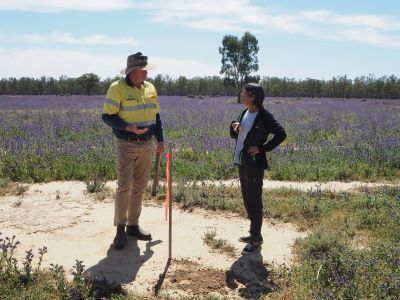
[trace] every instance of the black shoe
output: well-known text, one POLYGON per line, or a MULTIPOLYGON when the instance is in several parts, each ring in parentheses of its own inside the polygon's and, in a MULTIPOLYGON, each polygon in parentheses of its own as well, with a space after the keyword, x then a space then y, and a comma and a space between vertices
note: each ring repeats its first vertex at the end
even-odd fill
POLYGON ((245 255, 253 253, 261 249, 261 244, 262 246, 263 241, 259 240, 253 240, 246 244, 246 245, 243 249, 241 253, 243 255, 245 255))
POLYGON ((135 226, 127 225, 126 235, 137 237, 138 240, 151 241, 152 239, 152 237, 150 233, 145 231, 138 226, 140 225, 133 225, 135 226))
POLYGON ((126 244, 126 238, 125 229, 125 225, 118 225, 117 228, 117 232, 115 237, 113 241, 113 247, 118 250, 124 248, 126 244))
MULTIPOLYGON (((244 236, 239 238, 239 242, 248 243, 252 241, 252 236, 250 235, 248 236, 244 236)), ((262 236, 261 235, 258 239, 258 242, 259 240, 262 244, 263 240, 262 236)))

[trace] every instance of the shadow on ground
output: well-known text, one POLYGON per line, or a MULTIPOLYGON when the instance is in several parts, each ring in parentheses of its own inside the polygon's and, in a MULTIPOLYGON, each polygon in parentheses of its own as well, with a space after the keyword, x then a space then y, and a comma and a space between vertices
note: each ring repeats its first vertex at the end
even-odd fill
POLYGON ((84 274, 92 283, 94 289, 98 291, 99 296, 104 296, 108 294, 122 291, 121 284, 127 284, 134 281, 140 268, 145 262, 151 258, 154 252, 151 247, 163 242, 159 240, 147 242, 145 250, 141 256, 140 249, 137 243, 137 239, 128 237, 126 247, 120 250, 114 250, 112 243, 106 253, 106 257, 102 259, 96 264, 85 270, 84 274))
POLYGON ((266 295, 273 291, 278 287, 269 278, 269 273, 267 269, 267 265, 263 262, 263 258, 260 252, 256 252, 249 255, 244 255, 240 257, 233 263, 231 267, 226 273, 226 283, 229 289, 237 289, 240 296, 246 299, 257 299, 261 296, 266 295))

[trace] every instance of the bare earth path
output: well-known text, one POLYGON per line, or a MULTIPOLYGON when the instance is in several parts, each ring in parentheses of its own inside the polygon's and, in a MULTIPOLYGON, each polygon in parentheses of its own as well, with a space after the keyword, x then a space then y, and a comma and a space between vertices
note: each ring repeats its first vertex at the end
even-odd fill
MULTIPOLYGON (((298 189, 304 191, 317 188, 317 186, 321 188, 321 190, 344 191, 353 191, 357 189, 364 188, 371 188, 380 186, 385 185, 393 185, 393 183, 371 182, 361 182, 357 181, 345 182, 338 181, 324 182, 303 182, 281 181, 270 180, 264 179, 263 184, 263 189, 276 189, 281 188, 294 189, 298 189)), ((214 181, 204 181, 205 184, 213 184, 219 186, 239 186, 239 181, 236 179, 230 179, 232 180, 214 181)), ((204 182, 198 182, 199 185, 204 182)))
MULTIPOLYGON (((106 278, 110 282, 122 283, 130 289, 142 293, 151 293, 159 281, 159 276, 165 269, 168 257, 168 225, 164 216, 164 208, 149 204, 142 211, 141 224, 153 234, 153 241, 145 243, 129 236, 126 249, 115 251, 110 247, 115 229, 112 224, 113 210, 113 199, 107 199, 101 203, 85 193, 86 187, 83 182, 50 182, 52 183, 30 185, 28 190, 23 196, 8 196, 0 197, 0 230, 2 237, 15 235, 21 243, 16 252, 17 258, 24 258, 26 250, 33 249, 36 255, 39 248, 46 246, 48 250, 43 263, 45 268, 51 263, 64 265, 69 272, 77 259, 83 261, 89 275, 98 279, 106 278)), ((240 252, 244 244, 237 242, 238 237, 246 233, 248 228, 248 221, 236 216, 224 215, 201 211, 194 213, 173 210, 173 231, 172 262, 162 287, 171 294, 176 290, 188 290, 196 294, 205 295, 212 291, 216 291, 231 298, 253 291, 268 291, 268 282, 261 279, 267 277, 265 263, 291 264, 291 245, 297 237, 304 237, 306 233, 297 231, 295 227, 289 224, 278 223, 274 225, 264 222, 263 229, 264 244, 260 254, 241 257, 240 252), (225 239, 236 248, 236 255, 232 257, 211 251, 203 242, 202 237, 206 232, 215 230, 218 238, 225 239), (192 279, 199 275, 203 278, 213 278, 219 282, 202 283, 197 287, 192 279), (203 290, 205 284, 210 287, 203 290)), ((330 187, 347 190, 353 188, 358 188, 361 184, 344 184, 334 183, 330 187)), ((316 183, 297 183, 298 187, 305 189, 315 188, 316 183)), ((294 187, 295 183, 284 183, 285 187, 294 187)), ((270 183, 272 189, 280 185, 270 183)))

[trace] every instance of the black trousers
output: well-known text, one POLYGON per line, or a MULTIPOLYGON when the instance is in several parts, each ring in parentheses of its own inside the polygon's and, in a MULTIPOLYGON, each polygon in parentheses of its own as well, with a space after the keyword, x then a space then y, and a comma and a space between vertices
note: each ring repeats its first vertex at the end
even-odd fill
POLYGON ((242 165, 238 165, 239 178, 243 200, 247 215, 251 222, 250 227, 250 234, 253 238, 257 238, 261 236, 261 231, 263 216, 262 189, 263 185, 264 167, 257 165, 254 161, 250 160, 248 161, 243 161, 242 165))

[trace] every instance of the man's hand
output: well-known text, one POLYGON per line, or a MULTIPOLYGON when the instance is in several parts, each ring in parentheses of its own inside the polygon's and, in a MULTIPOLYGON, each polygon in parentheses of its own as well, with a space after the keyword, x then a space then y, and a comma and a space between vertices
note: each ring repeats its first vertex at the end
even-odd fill
POLYGON ((259 148, 258 146, 254 146, 250 147, 247 151, 247 154, 248 152, 251 156, 255 156, 253 155, 260 153, 259 148))
POLYGON ((134 133, 138 135, 146 133, 148 130, 148 128, 140 129, 136 126, 131 124, 129 125, 124 129, 127 131, 134 133))
POLYGON ((240 124, 239 122, 235 122, 231 124, 233 125, 232 126, 233 130, 237 133, 239 133, 240 129, 240 124))
POLYGON ((157 143, 156 152, 159 153, 161 155, 164 151, 165 150, 164 143, 165 142, 159 142, 157 143))

